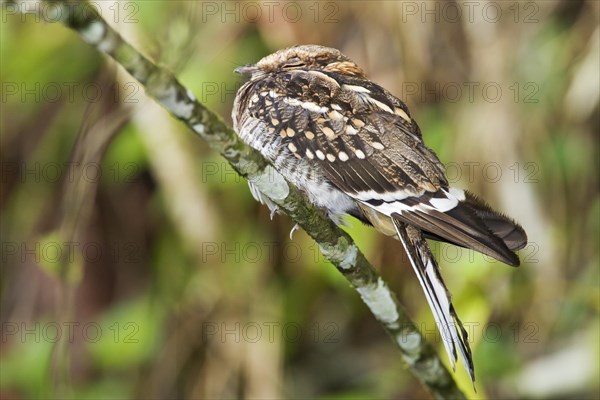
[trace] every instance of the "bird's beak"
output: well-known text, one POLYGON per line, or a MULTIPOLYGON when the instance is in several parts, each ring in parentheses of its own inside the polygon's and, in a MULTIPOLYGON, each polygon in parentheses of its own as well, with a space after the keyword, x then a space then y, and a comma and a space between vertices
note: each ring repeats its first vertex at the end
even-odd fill
POLYGON ((238 67, 233 71, 239 74, 245 75, 249 75, 251 76, 254 72, 258 71, 258 68, 253 64, 249 64, 247 65, 238 67))

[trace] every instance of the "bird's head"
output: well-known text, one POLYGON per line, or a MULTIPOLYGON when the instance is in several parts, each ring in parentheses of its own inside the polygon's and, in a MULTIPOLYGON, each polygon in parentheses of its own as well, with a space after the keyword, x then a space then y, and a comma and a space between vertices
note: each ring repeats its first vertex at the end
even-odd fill
POLYGON ((366 78, 364 71, 351 60, 336 49, 315 45, 299 45, 278 51, 263 58, 255 64, 238 67, 235 72, 249 76, 253 79, 259 78, 265 74, 296 70, 313 70, 348 75, 361 78, 366 78))

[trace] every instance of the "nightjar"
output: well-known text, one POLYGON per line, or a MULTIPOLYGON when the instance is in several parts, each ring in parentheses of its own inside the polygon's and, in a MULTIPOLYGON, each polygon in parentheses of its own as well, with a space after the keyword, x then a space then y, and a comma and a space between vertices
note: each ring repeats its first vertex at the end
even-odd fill
MULTIPOLYGON (((249 76, 249 80, 237 91, 232 114, 235 130, 244 142, 261 152, 286 179, 300 189, 312 203, 321 208, 338 224, 347 213, 401 242, 422 287, 434 317, 453 368, 459 354, 473 382, 474 368, 467 333, 459 319, 451 302, 451 298, 426 239, 443 241, 480 252, 512 266, 519 266, 519 260, 515 252, 527 244, 525 231, 516 222, 497 212, 468 191, 449 186, 443 165, 432 150, 425 146, 420 130, 405 104, 385 89, 368 79, 362 69, 336 49, 313 45, 302 45, 285 49, 265 57, 255 64, 237 68, 236 72, 249 76)), ((269 203, 268 199, 250 185, 256 199, 269 203)))

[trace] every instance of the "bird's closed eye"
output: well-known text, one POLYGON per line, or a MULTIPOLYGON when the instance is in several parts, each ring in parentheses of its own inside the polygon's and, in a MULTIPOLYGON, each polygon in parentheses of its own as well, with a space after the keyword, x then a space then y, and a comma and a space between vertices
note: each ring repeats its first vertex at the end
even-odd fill
POLYGON ((281 67, 284 69, 290 69, 303 67, 306 65, 304 61, 297 57, 295 57, 290 59, 281 67))

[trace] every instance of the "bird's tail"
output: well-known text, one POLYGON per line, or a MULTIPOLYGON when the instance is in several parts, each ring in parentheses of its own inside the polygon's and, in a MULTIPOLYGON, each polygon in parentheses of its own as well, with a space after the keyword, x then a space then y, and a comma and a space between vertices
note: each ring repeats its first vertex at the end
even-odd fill
POLYGON ((468 335, 451 302, 451 297, 444 283, 437 264, 421 231, 403 222, 392 215, 391 219, 399 239, 403 245, 413 268, 423 289, 441 335, 444 346, 448 354, 453 370, 459 354, 465 368, 474 384, 474 368, 471 351, 468 341, 468 335))
POLYGON ((397 218, 403 222, 421 229, 425 234, 425 238, 443 241, 480 252, 512 266, 519 266, 519 259, 515 252, 525 246, 527 242, 527 237, 522 227, 514 221, 493 209, 483 201, 467 191, 451 188, 449 191, 441 190, 433 194, 431 199, 424 198, 406 199, 402 201, 415 203, 410 210, 396 212, 397 218), (442 206, 441 209, 434 206, 425 206, 431 202, 442 206))

